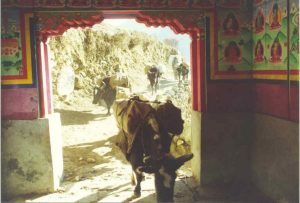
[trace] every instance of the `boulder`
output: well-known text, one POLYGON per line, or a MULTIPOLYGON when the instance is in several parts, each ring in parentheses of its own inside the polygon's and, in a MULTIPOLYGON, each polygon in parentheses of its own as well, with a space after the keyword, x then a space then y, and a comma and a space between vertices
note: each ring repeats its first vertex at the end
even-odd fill
POLYGON ((65 68, 62 68, 58 76, 57 81, 57 91, 58 95, 63 96, 63 95, 67 95, 73 92, 74 91, 75 75, 75 74, 72 68, 68 67, 63 67, 65 68))

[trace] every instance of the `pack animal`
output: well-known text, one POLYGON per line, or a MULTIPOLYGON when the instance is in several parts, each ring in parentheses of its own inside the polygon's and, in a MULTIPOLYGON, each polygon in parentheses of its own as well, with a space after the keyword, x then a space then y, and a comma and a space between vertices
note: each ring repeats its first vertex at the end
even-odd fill
POLYGON ((187 79, 189 72, 189 66, 185 63, 181 63, 176 69, 178 77, 179 84, 182 81, 188 80, 187 79))
POLYGON ((91 103, 95 104, 99 103, 101 99, 103 99, 107 107, 107 115, 110 115, 110 109, 112 105, 116 98, 116 89, 114 89, 108 84, 104 82, 103 82, 101 86, 99 87, 94 87, 93 98, 93 102, 91 103))
POLYGON ((143 172, 151 173, 155 173, 155 184, 157 196, 157 201, 172 201, 175 181, 176 177, 176 170, 186 161, 191 159, 192 155, 180 157, 181 158, 176 159, 169 154, 172 137, 176 134, 181 134, 183 130, 183 121, 181 117, 181 111, 170 102, 164 103, 157 103, 153 105, 146 101, 142 101, 138 98, 132 98, 128 100, 116 101, 113 106, 114 111, 114 115, 118 124, 120 131, 117 138, 117 144, 130 163, 136 180, 136 185, 134 190, 134 194, 131 199, 139 197, 141 193, 141 182, 143 178, 143 172), (170 120, 164 120, 169 116, 170 120), (156 118, 161 117, 161 119, 156 118))
POLYGON ((175 81, 176 80, 177 80, 179 76, 178 77, 178 73, 177 69, 181 63, 182 61, 182 57, 179 55, 170 55, 169 60, 169 64, 171 65, 173 72, 175 81))
MULTIPOLYGON (((122 76, 118 76, 114 75, 112 76, 106 77, 100 81, 100 85, 98 87, 94 87, 93 98, 93 104, 96 104, 100 102, 100 100, 104 100, 108 110, 107 115, 110 115, 110 109, 113 103, 116 99, 119 88, 128 88, 130 92, 131 86, 129 82, 128 77, 122 76)), ((126 93, 129 94, 131 93, 126 93)))
POLYGON ((159 82, 159 78, 161 75, 162 74, 157 67, 153 66, 147 71, 147 77, 150 83, 151 90, 152 94, 155 92, 157 92, 159 82))

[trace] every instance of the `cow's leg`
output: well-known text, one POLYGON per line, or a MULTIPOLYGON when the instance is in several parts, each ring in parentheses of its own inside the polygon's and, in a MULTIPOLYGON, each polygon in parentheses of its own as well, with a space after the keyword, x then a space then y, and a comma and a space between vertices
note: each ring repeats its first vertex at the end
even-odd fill
POLYGON ((129 157, 129 162, 131 163, 132 169, 134 173, 136 185, 134 189, 134 197, 140 197, 141 193, 141 182, 143 179, 143 174, 136 169, 143 164, 142 161, 142 153, 138 152, 132 152, 129 157))
POLYGON ((110 107, 112 106, 107 106, 107 108, 108 110, 106 115, 111 115, 110 111, 110 107))
POLYGON ((135 177, 136 185, 134 191, 134 196, 139 197, 141 196, 141 183, 143 179, 143 175, 142 172, 137 171, 137 168, 134 168, 133 170, 135 177))

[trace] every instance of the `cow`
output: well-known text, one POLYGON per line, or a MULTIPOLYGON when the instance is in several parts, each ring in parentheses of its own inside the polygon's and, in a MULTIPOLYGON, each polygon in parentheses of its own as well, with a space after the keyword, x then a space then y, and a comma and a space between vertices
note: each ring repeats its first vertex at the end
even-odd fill
POLYGON ((154 91, 155 92, 157 92, 158 87, 159 83, 159 79, 162 74, 162 73, 159 68, 160 67, 158 67, 154 65, 147 71, 147 77, 150 83, 151 91, 153 96, 154 91))
POLYGON ((119 147, 131 165, 136 179, 136 184, 133 195, 131 199, 139 197, 141 193, 141 182, 143 178, 143 172, 151 173, 155 173, 155 184, 158 201, 163 200, 173 200, 173 192, 176 175, 176 171, 184 162, 190 160, 192 155, 178 159, 176 159, 169 154, 172 137, 176 134, 181 134, 183 130, 183 121, 181 117, 181 110, 173 105, 170 101, 164 103, 156 102, 152 103, 147 101, 142 101, 137 96, 128 100, 122 100, 116 101, 113 105, 114 115, 120 131, 117 137, 116 145, 119 147))
POLYGON ((133 198, 139 197, 141 192, 141 186, 140 186, 143 176, 141 172, 136 169, 139 167, 145 165, 144 161, 146 157, 157 160, 161 155, 161 151, 162 147, 160 139, 159 130, 158 124, 155 118, 154 110, 150 104, 132 98, 128 100, 116 100, 113 105, 113 111, 118 127, 120 131, 117 137, 116 145, 119 147, 124 154, 127 160, 131 165, 136 181, 133 198))
POLYGON ((113 103, 116 99, 117 97, 121 97, 121 94, 123 94, 122 97, 125 97, 123 93, 125 92, 125 88, 130 90, 126 90, 126 94, 128 95, 131 90, 131 86, 129 82, 128 77, 124 76, 120 76, 112 75, 114 76, 109 76, 104 78, 99 81, 98 80, 99 85, 98 87, 94 87, 93 96, 93 102, 91 103, 95 104, 99 103, 101 99, 103 99, 106 105, 108 110, 107 115, 111 115, 110 110, 111 107, 113 103), (121 92, 121 88, 124 88, 122 90, 121 92))
POLYGON ((173 72, 175 81, 176 80, 178 79, 178 73, 176 69, 178 68, 182 61, 183 61, 181 56, 179 55, 170 55, 169 58, 169 64, 171 65, 173 72))
POLYGON ((182 81, 188 80, 187 79, 189 72, 189 68, 188 64, 187 64, 183 62, 176 68, 176 69, 178 77, 178 80, 180 84, 182 79, 182 81))

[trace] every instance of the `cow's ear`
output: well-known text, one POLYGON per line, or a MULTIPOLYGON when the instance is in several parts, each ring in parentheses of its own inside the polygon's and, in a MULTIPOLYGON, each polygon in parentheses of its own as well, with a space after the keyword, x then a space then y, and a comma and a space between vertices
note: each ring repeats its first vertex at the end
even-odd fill
POLYGON ((179 168, 187 161, 191 160, 193 158, 193 154, 191 153, 192 154, 187 154, 179 157, 174 160, 174 162, 173 169, 177 170, 179 168))

